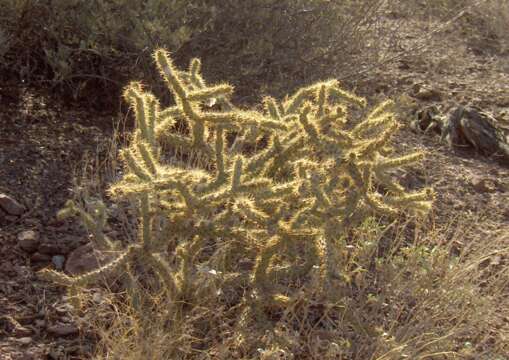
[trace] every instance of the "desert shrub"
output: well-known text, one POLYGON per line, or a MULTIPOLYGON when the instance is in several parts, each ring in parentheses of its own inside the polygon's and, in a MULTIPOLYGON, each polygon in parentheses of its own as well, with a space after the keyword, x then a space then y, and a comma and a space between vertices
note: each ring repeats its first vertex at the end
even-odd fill
POLYGON ((108 220, 105 204, 94 202, 87 207, 71 200, 58 216, 80 215, 99 248, 116 254, 114 261, 92 272, 73 277, 50 270, 41 271, 41 276, 68 287, 71 298, 77 301, 80 288, 121 272, 125 288, 141 317, 150 308, 146 294, 161 295, 170 318, 168 325, 184 324, 197 340, 186 350, 176 346, 165 357, 180 357, 201 349, 212 349, 218 329, 200 315, 194 323, 193 314, 204 309, 221 308, 232 334, 222 345, 233 340, 230 356, 253 357, 259 347, 268 353, 313 353, 346 352, 356 337, 351 328, 377 338, 379 331, 359 319, 366 315, 350 311, 362 295, 370 302, 365 280, 371 276, 381 249, 376 242, 362 241, 363 234, 377 228, 372 219, 396 217, 402 211, 418 215, 428 212, 432 195, 431 189, 408 192, 392 176, 393 170, 419 160, 424 154, 391 155, 390 140, 399 127, 387 101, 366 112, 366 100, 343 90, 335 80, 320 82, 303 88, 281 101, 268 97, 263 101, 263 110, 244 110, 233 105, 230 100, 234 88, 227 84, 207 85, 201 76, 201 62, 194 58, 187 72, 177 70, 167 52, 159 49, 155 54, 157 65, 175 100, 175 105, 162 109, 154 96, 139 83, 132 83, 123 94, 134 110, 137 126, 130 145, 121 152, 126 166, 123 178, 110 186, 109 193, 115 201, 131 200, 137 207, 139 231, 136 242, 123 246, 110 240, 103 230, 108 220), (287 316, 295 310, 306 331, 318 326, 329 341, 318 349, 307 349, 299 340, 296 348, 278 335, 277 325, 283 318, 297 331, 287 316), (317 318, 308 319, 306 313, 311 307, 317 318))
POLYGON ((135 73, 143 73, 144 69, 135 66, 139 63, 147 63, 154 47, 162 45, 177 49, 195 33, 200 30, 207 11, 200 0, 190 2, 177 0, 167 1, 160 0, 142 1, 123 0, 119 1, 100 0, 84 1, 57 0, 48 2, 35 0, 0 0, 0 54, 2 70, 16 74, 23 82, 43 81, 77 97, 88 86, 92 91, 117 89, 135 73))
POLYGON ((241 86, 237 88, 239 97, 248 98, 251 102, 260 100, 251 98, 260 88, 263 93, 270 89, 273 96, 281 96, 305 84, 317 81, 325 76, 339 76, 351 70, 354 63, 356 69, 360 69, 363 63, 372 63, 377 61, 380 54, 399 35, 393 32, 384 32, 382 24, 385 12, 392 6, 381 0, 347 1, 301 0, 261 0, 243 1, 229 0, 225 1, 209 0, 208 4, 214 7, 216 15, 207 30, 196 36, 182 49, 202 57, 216 80, 228 79, 241 86))
POLYGON ((189 1, 171 0, 135 1, 131 0, 111 1, 107 0, 75 1, 0 0, 0 53, 3 71, 13 73, 25 82, 40 81, 78 97, 81 93, 83 98, 99 95, 121 89, 121 84, 132 78, 143 77, 148 86, 152 86, 159 98, 165 95, 150 78, 152 73, 145 65, 154 49, 160 46, 171 49, 177 63, 186 63, 191 53, 203 57, 217 79, 227 79, 237 86, 237 96, 254 102, 260 100, 247 97, 270 88, 274 96, 280 96, 306 83, 310 83, 325 76, 335 75, 355 64, 377 60, 378 52, 387 45, 388 39, 397 36, 392 32, 382 33, 381 17, 386 9, 383 0, 345 1, 307 0, 292 1, 261 0, 239 1, 195 0, 189 1))
POLYGON ((50 270, 39 272, 40 276, 67 287, 77 310, 84 306, 94 313, 91 317, 102 333, 98 357, 131 359, 216 358, 271 359, 290 358, 396 359, 455 358, 482 355, 491 359, 508 351, 502 330, 499 336, 488 332, 494 323, 504 327, 494 312, 508 301, 502 296, 507 284, 507 268, 485 265, 481 272, 478 267, 498 251, 476 252, 468 259, 451 248, 440 246, 441 229, 427 238, 412 215, 423 216, 431 207, 432 190, 407 191, 393 178, 394 171, 423 157, 422 152, 400 156, 391 153, 390 139, 398 129, 389 100, 368 111, 365 100, 342 89, 334 79, 304 87, 281 101, 266 97, 258 110, 240 109, 230 101, 234 88, 227 84, 208 85, 201 75, 201 61, 193 59, 187 71, 178 70, 165 50, 155 52, 156 63, 176 103, 166 109, 138 82, 131 83, 123 94, 134 110, 136 125, 130 144, 121 151, 125 174, 108 189, 109 195, 118 206, 129 201, 134 207, 137 219, 131 219, 137 230, 134 242, 113 242, 107 235, 108 207, 100 201, 69 201, 58 217, 78 215, 92 235, 96 247, 114 256, 114 260, 90 273, 72 276, 50 270), (100 302, 82 289, 116 279, 120 292, 105 294, 111 300, 100 302))

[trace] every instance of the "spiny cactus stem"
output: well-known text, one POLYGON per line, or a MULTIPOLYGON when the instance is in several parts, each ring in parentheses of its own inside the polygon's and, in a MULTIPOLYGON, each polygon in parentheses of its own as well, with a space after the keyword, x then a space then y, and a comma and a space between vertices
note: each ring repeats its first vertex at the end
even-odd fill
POLYGON ((242 157, 237 157, 237 158, 234 163, 231 180, 231 191, 232 193, 236 193, 239 189, 241 185, 241 179, 243 166, 243 162, 242 157))
POLYGON ((216 129, 215 140, 215 144, 216 166, 217 178, 219 182, 226 177, 225 171, 224 160, 224 151, 225 153, 224 144, 224 130, 221 126, 216 129))
POLYGON ((151 228, 151 224, 150 205, 149 194, 146 192, 141 195, 140 204, 141 202, 141 211, 142 225, 141 223, 142 231, 142 240, 143 248, 146 250, 150 249, 152 244, 151 228))
POLYGON ((126 149, 121 152, 122 156, 125 160, 128 167, 131 172, 135 174, 138 178, 146 182, 151 181, 151 177, 149 173, 144 169, 140 166, 135 158, 132 154, 130 149, 126 149))
POLYGON ((186 99, 186 91, 184 86, 179 78, 171 60, 168 54, 165 50, 160 49, 155 52, 155 58, 161 72, 164 78, 167 82, 170 87, 180 99, 186 99))
POLYGON ((157 177, 157 168, 156 161, 152 152, 148 148, 147 143, 139 141, 136 145, 145 166, 145 167, 148 171, 153 177, 157 177))

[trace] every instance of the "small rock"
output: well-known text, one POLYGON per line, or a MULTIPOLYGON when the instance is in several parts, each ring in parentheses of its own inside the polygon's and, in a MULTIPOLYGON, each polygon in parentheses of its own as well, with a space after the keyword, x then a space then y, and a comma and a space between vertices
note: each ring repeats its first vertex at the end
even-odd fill
POLYGON ((497 184, 494 180, 487 178, 476 178, 472 180, 472 185, 475 190, 480 193, 493 193, 497 191, 497 184))
POLYGON ((94 248, 90 243, 79 247, 69 254, 65 267, 66 272, 72 275, 77 275, 94 270, 103 265, 109 261, 111 261, 112 257, 107 255, 102 252, 94 248))
POLYGON ((34 262, 47 262, 51 261, 51 256, 49 255, 38 252, 36 252, 29 258, 34 262))
POLYGON ((14 199, 6 194, 1 194, 0 192, 0 208, 1 208, 8 214, 16 216, 19 216, 23 214, 25 210, 23 206, 14 199))
POLYGON ((28 345, 32 342, 32 338, 30 337, 24 337, 17 339, 17 342, 23 345, 28 345))
POLYGON ((422 87, 414 94, 415 98, 425 101, 441 101, 442 97, 442 96, 441 92, 435 89, 426 87, 422 87))
POLYGON ((62 270, 64 266, 65 261, 65 257, 61 255, 56 255, 52 257, 52 262, 56 270, 62 270))
POLYGON ((57 314, 61 316, 69 314, 73 309, 72 305, 68 304, 63 304, 54 308, 57 314))
POLYGON ((48 358, 52 360, 59 360, 65 357, 65 352, 61 346, 59 346, 59 347, 55 349, 51 349, 48 354, 48 358))
POLYGON ((26 230, 18 234, 18 242, 20 247, 25 251, 29 253, 32 253, 36 251, 38 247, 39 243, 39 234, 36 232, 32 230, 26 230))
POLYGON ((32 330, 28 328, 21 326, 17 326, 14 330, 14 335, 17 337, 26 337, 32 334, 32 330))
POLYGON ((6 215, 5 214, 4 219, 10 223, 13 223, 17 221, 19 217, 11 215, 6 215))
POLYGON ((74 335, 78 334, 79 330, 77 326, 70 324, 56 324, 51 326, 47 327, 47 331, 51 334, 57 336, 63 336, 74 335))
POLYGON ((244 258, 240 260, 238 264, 240 270, 247 271, 248 271, 252 270, 254 265, 252 260, 251 260, 247 258, 244 258))
POLYGON ((82 238, 77 236, 68 235, 63 238, 59 239, 58 244, 59 250, 61 254, 66 255, 68 254, 80 246, 82 242, 82 238))
POLYGON ((60 253, 59 252, 59 248, 57 244, 53 242, 44 242, 42 243, 41 243, 38 249, 40 253, 48 255, 52 255, 60 253))
POLYGON ((41 319, 36 319, 35 322, 35 326, 39 328, 45 327, 46 325, 46 321, 41 319))
POLYGON ((35 218, 28 218, 24 220, 24 224, 25 224, 31 227, 37 227, 41 226, 41 223, 39 219, 35 218))
POLYGON ((93 301, 97 304, 101 304, 104 300, 103 297, 101 293, 99 293, 97 292, 93 294, 93 299, 92 297, 93 301))

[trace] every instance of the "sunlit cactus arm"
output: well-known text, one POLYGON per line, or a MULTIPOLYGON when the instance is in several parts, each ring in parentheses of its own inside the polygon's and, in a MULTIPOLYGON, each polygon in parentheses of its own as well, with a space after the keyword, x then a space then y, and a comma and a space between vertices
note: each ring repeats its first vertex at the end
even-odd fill
POLYGON ((345 149, 350 148, 351 148, 354 142, 354 140, 352 136, 351 137, 349 133, 339 130, 335 131, 330 131, 327 135, 335 141, 340 146, 345 149))
POLYGON ((238 211, 245 215, 248 220, 252 222, 265 227, 270 219, 268 215, 256 208, 255 204, 252 200, 245 198, 240 198, 236 200, 235 206, 238 211))
POLYGON ((174 66, 170 56, 166 50, 160 49, 155 52, 154 56, 157 65, 164 79, 171 90, 181 99, 185 99, 187 92, 184 85, 181 80, 178 76, 178 73, 174 66))
POLYGON ((389 112, 394 105, 394 102, 391 100, 385 100, 377 106, 368 114, 367 118, 368 120, 380 117, 383 114, 389 112))
POLYGON ((391 137, 395 134, 399 127, 398 123, 393 123, 385 130, 378 136, 372 140, 366 141, 356 149, 357 154, 362 157, 372 155, 375 151, 379 151, 381 149, 387 144, 391 137))
POLYGON ((152 241, 152 228, 151 224, 152 218, 150 212, 150 197, 148 193, 145 193, 140 196, 141 227, 141 242, 144 250, 147 251, 151 249, 152 241))
POLYGON ((374 167, 375 171, 383 171, 403 166, 421 161, 424 157, 424 152, 417 152, 396 158, 385 159, 381 159, 377 161, 374 167))
POLYGON ((91 283, 112 275, 112 274, 120 269, 126 262, 130 261, 130 257, 134 255, 138 251, 139 247, 136 245, 129 245, 125 251, 118 256, 114 260, 95 270, 78 276, 74 277, 74 283, 78 286, 84 286, 91 283))
POLYGON ((433 202, 431 201, 424 201, 422 202, 417 202, 413 203, 409 210, 410 210, 419 215, 425 215, 429 213, 432 208, 433 202))
POLYGON ((273 120, 256 111, 235 110, 237 111, 223 112, 206 112, 197 114, 202 121, 210 122, 212 126, 218 124, 225 125, 248 126, 254 125, 267 130, 286 130, 286 125, 282 122, 273 120))
POLYGON ((120 154, 124 160, 129 170, 141 180, 147 182, 151 181, 152 177, 149 171, 142 166, 133 155, 130 149, 123 149, 120 154))
POLYGON ((140 130, 142 135, 144 139, 149 140, 151 136, 149 131, 148 114, 149 109, 147 109, 147 98, 140 91, 139 84, 135 83, 127 87, 124 91, 124 97, 131 105, 135 113, 136 123, 137 128, 140 130))
POLYGON ((49 269, 42 269, 44 270, 40 270, 37 274, 40 279, 56 283, 57 284, 63 286, 72 286, 75 282, 74 278, 71 277, 61 272, 59 272, 49 269))
POLYGON ((314 97, 317 91, 323 86, 327 88, 331 88, 337 86, 338 83, 337 80, 330 80, 328 81, 320 82, 316 84, 306 87, 300 89, 291 97, 283 104, 284 111, 284 115, 296 113, 304 102, 310 98, 314 97))
POLYGON ((267 162, 269 161, 282 151, 282 147, 278 135, 271 137, 270 141, 266 149, 261 151, 255 156, 250 159, 246 167, 247 172, 255 174, 260 172, 261 170, 265 168, 267 162))
POLYGON ((374 129, 382 127, 391 126, 389 125, 395 122, 393 113, 385 113, 380 115, 377 117, 371 118, 369 117, 355 126, 351 131, 352 135, 359 138, 363 137, 365 134, 374 129))
POLYGON ((323 207, 321 208, 326 208, 330 207, 331 203, 327 196, 324 192, 320 183, 320 179, 318 175, 319 174, 312 174, 310 179, 311 181, 311 186, 310 188, 319 206, 323 207))
POLYGON ((146 110, 147 120, 147 134, 148 136, 146 140, 150 146, 151 150, 155 155, 157 152, 157 146, 155 138, 155 128, 159 118, 159 114, 160 108, 158 100, 156 99, 154 95, 147 93, 145 96, 145 100, 147 111, 146 110))
POLYGON ((218 184, 222 183, 226 180, 225 161, 224 162, 225 154, 225 133, 223 128, 218 127, 215 132, 215 148, 216 170, 216 181, 218 184))
POLYGON ((282 118, 281 115, 278 103, 277 102, 274 98, 270 97, 265 97, 263 100, 264 107, 266 112, 270 115, 271 118, 277 121, 281 121, 282 118))
POLYGON ((71 277, 56 271, 48 269, 44 269, 38 272, 38 276, 42 279, 52 281, 64 286, 83 286, 99 280, 107 276, 109 276, 116 271, 129 260, 130 256, 132 256, 138 248, 136 245, 131 245, 122 253, 112 261, 92 271, 79 275, 71 277))
POLYGON ((243 166, 243 161, 242 157, 238 156, 235 160, 233 164, 233 167, 231 171, 232 175, 231 176, 231 182, 230 186, 231 188, 231 192, 234 193, 238 191, 241 185, 241 181, 243 166))
POLYGON ((301 109, 299 120, 302 125, 303 128, 306 132, 310 140, 316 145, 321 145, 322 141, 319 131, 314 124, 310 123, 308 117, 308 116, 311 111, 311 106, 304 104, 302 110, 301 109))
POLYGON ((201 203, 198 198, 194 195, 185 183, 178 181, 175 182, 175 187, 178 191, 184 200, 189 212, 192 212, 199 208, 201 203))
POLYGON ((172 270, 163 258, 157 254, 145 253, 141 259, 144 262, 150 267, 151 267, 161 280, 169 294, 171 299, 176 299, 179 295, 179 291, 175 277, 172 270))
POLYGON ((103 230, 107 220, 106 208, 104 204, 101 202, 96 203, 92 208, 92 215, 73 201, 69 199, 66 203, 65 207, 57 213, 57 218, 62 219, 77 214, 88 232, 92 233, 97 244, 101 249, 113 249, 114 246, 108 237, 104 234, 103 230))
POLYGON ((385 203, 379 194, 373 193, 367 193, 362 196, 367 205, 379 214, 384 215, 391 216, 391 217, 395 216, 399 213, 396 208, 392 207, 385 203))
POLYGON ((340 88, 337 86, 332 86, 328 89, 331 97, 347 101, 348 102, 356 105, 360 107, 365 107, 367 104, 366 100, 340 88))
POLYGON ((282 250, 284 246, 284 241, 282 237, 278 236, 274 236, 269 240, 260 253, 256 260, 255 266, 253 272, 253 282, 256 288, 262 293, 270 290, 270 284, 268 276, 269 266, 273 256, 282 250))
POLYGON ((316 98, 317 104, 318 107, 316 116, 320 119, 325 116, 328 95, 327 90, 328 90, 327 86, 322 84, 318 89, 316 98))
POLYGON ((388 190, 395 194, 401 194, 405 193, 405 188, 399 184, 396 180, 391 178, 392 177, 388 175, 382 171, 375 167, 374 172, 377 182, 378 182, 388 190))
POLYGON ((202 88, 206 86, 204 81, 200 74, 201 70, 201 60, 197 58, 193 58, 190 63, 189 68, 189 73, 191 78, 190 78, 193 85, 197 88, 202 88))
MULTIPOLYGON (((200 89, 206 87, 206 84, 201 75, 201 60, 197 58, 193 58, 190 63, 189 68, 189 79, 191 83, 195 89, 200 89)), ((209 106, 213 105, 213 102, 217 101, 218 104, 226 111, 230 111, 235 108, 228 98, 229 97, 220 96, 216 98, 209 98, 209 106)))
POLYGON ((139 153, 143 162, 144 167, 153 177, 157 177, 158 173, 158 166, 154 154, 147 143, 142 141, 137 141, 136 146, 139 153))
POLYGON ((400 207, 411 206, 415 203, 421 203, 431 201, 433 198, 433 193, 432 189, 428 188, 418 192, 404 194, 397 196, 387 197, 383 200, 388 204, 400 207))
POLYGON ((251 194, 258 200, 267 200, 277 198, 291 197, 296 194, 295 189, 295 184, 291 183, 282 184, 278 185, 274 185, 270 187, 258 187, 254 181, 251 183, 244 183, 241 187, 241 191, 246 193, 251 194))
POLYGON ((319 118, 318 123, 322 131, 326 126, 333 125, 337 130, 343 129, 348 122, 348 108, 343 105, 336 105, 333 111, 319 118))
POLYGON ((185 116, 181 107, 177 106, 173 106, 165 109, 159 112, 158 115, 159 118, 158 123, 160 123, 169 118, 175 119, 176 118, 181 118, 185 116))
POLYGON ((211 98, 229 96, 233 93, 233 87, 228 84, 220 84, 222 85, 217 85, 213 87, 209 87, 197 90, 192 91, 187 94, 187 99, 190 101, 205 101, 211 98))
POLYGON ((361 172, 361 171, 356 163, 357 159, 357 157, 355 153, 350 153, 348 158, 346 161, 346 168, 348 172, 348 173, 352 179, 355 186, 358 190, 359 191, 363 193, 366 193, 368 189, 367 189, 366 185, 363 180, 363 176, 361 172))

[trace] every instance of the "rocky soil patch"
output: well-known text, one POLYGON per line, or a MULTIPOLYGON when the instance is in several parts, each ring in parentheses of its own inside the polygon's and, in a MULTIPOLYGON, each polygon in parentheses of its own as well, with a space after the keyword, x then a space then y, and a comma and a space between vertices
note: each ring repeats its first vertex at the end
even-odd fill
POLYGON ((0 347, 0 360, 17 359, 84 359, 90 351, 91 341, 85 341, 80 334, 80 322, 75 317, 62 289, 38 280, 34 275, 36 270, 45 267, 61 268, 73 266, 73 251, 88 242, 88 238, 77 222, 59 222, 55 220, 55 214, 72 194, 73 181, 85 153, 95 154, 102 143, 109 137, 108 126, 113 120, 109 117, 66 109, 59 104, 49 103, 56 100, 12 86, 0 86, 0 103, 3 109, 0 113, 0 347), (94 125, 102 123, 102 129, 94 125))

